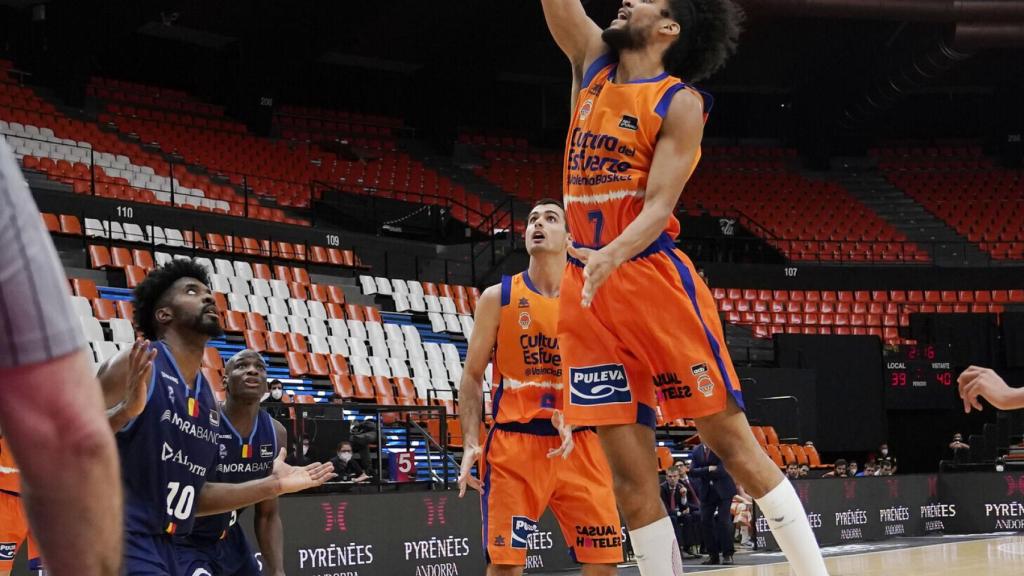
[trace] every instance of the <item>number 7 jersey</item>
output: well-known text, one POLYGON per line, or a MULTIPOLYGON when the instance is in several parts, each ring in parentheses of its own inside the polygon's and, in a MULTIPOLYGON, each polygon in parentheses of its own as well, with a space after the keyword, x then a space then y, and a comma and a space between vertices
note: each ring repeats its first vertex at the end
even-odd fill
MULTIPOLYGON (((617 67, 610 54, 604 54, 591 65, 584 76, 571 121, 565 152, 564 181, 564 200, 570 232, 576 244, 592 247, 600 247, 615 239, 629 223, 636 218, 643 206, 647 182, 661 125, 674 95, 681 90, 692 89, 680 80, 665 73, 653 78, 618 84, 612 82, 617 67)), ((671 216, 664 231, 673 239, 679 234, 679 222, 671 216)), ((710 96, 701 94, 706 99, 705 112, 711 107, 710 96)), ((699 152, 690 170, 695 169, 700 157, 699 152)))

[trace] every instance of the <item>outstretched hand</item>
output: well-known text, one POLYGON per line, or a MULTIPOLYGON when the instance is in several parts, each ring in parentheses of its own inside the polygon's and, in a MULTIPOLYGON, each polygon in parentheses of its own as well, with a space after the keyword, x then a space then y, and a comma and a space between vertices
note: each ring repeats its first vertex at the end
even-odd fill
POLYGON ((315 463, 302 467, 291 466, 285 462, 286 452, 282 447, 273 464, 272 476, 278 483, 278 494, 282 495, 297 492, 319 486, 336 476, 332 463, 315 463))

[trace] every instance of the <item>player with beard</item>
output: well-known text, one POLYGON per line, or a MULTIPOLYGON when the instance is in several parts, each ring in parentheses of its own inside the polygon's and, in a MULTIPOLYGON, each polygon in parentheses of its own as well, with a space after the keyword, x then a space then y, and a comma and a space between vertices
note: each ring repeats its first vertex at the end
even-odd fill
POLYGON ((528 539, 548 505, 557 518, 573 559, 583 564, 583 576, 603 576, 616 574, 616 564, 622 560, 619 521, 608 465, 593 429, 573 429, 561 420, 562 365, 557 342, 558 292, 565 269, 567 236, 563 209, 556 200, 539 200, 529 214, 525 240, 530 259, 527 272, 502 278, 502 283, 484 290, 476 309, 475 320, 459 394, 464 450, 459 479, 460 498, 469 486, 481 492, 483 536, 489 576, 521 575, 527 556, 528 539), (496 385, 493 394, 494 425, 482 450, 479 437, 483 373, 493 356, 496 385), (472 476, 471 469, 479 456, 482 481, 472 476))
MULTIPOLYGON (((226 399, 221 408, 220 461, 217 467, 216 481, 236 483, 259 479, 269 475, 279 447, 286 446, 287 433, 283 425, 260 408, 260 403, 267 391, 266 365, 261 355, 251 349, 244 349, 233 356, 225 366, 226 399)), ((259 576, 261 571, 238 520, 244 510, 198 518, 190 534, 176 540, 178 560, 186 576, 199 576, 206 574, 229 576, 259 576)), ((268 575, 283 576, 283 529, 278 510, 278 498, 274 497, 255 504, 254 529, 268 575)))
POLYGON ((222 334, 220 318, 204 267, 189 261, 176 260, 152 271, 134 290, 135 326, 146 337, 101 365, 98 376, 107 402, 109 422, 115 431, 122 464, 122 481, 125 492, 125 517, 124 574, 131 576, 176 576, 181 574, 174 553, 173 536, 190 532, 196 515, 225 513, 284 494, 316 486, 333 476, 330 466, 319 463, 296 469, 284 463, 284 450, 277 456, 271 476, 239 484, 206 482, 214 477, 219 459, 218 436, 221 418, 209 384, 199 371, 207 341, 222 334))
POLYGON ((743 12, 729 0, 624 0, 615 20, 603 31, 588 18, 579 0, 541 0, 548 25, 556 42, 570 60, 573 72, 573 108, 565 153, 564 203, 574 244, 561 288, 559 338, 565 370, 565 413, 570 424, 596 426, 612 470, 617 500, 625 518, 642 575, 680 574, 682 570, 671 522, 659 497, 654 431, 658 403, 666 419, 695 418, 702 440, 721 456, 730 474, 754 495, 797 576, 828 574, 796 492, 756 443, 745 416, 737 377, 731 363, 712 294, 685 255, 674 246, 680 227, 673 213, 684 187, 699 161, 703 128, 713 100, 684 81, 700 81, 722 67, 736 47, 743 12))

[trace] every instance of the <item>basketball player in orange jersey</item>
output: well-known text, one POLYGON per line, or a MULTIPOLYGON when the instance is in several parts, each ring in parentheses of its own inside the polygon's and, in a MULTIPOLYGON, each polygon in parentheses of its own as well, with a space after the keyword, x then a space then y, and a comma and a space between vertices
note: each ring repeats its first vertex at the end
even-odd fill
POLYGON ((731 364, 712 295, 686 256, 673 245, 680 227, 672 212, 699 159, 703 128, 712 100, 680 79, 699 80, 719 69, 735 49, 743 12, 729 0, 624 0, 615 20, 603 31, 588 18, 579 0, 541 0, 553 39, 570 59, 573 71, 573 106, 565 157, 564 203, 574 246, 561 289, 559 335, 565 371, 565 413, 569 424, 595 426, 613 472, 617 501, 626 521, 642 575, 678 575, 682 569, 671 523, 660 499, 654 441, 657 403, 667 419, 694 418, 703 440, 722 458, 730 474, 758 500, 780 545, 798 576, 828 574, 796 492, 756 443, 745 417, 738 379, 731 364))
POLYGON ((10 450, 0 429, 0 576, 10 576, 15 557, 22 544, 27 541, 31 569, 36 570, 41 568, 37 548, 29 530, 28 521, 21 499, 21 490, 20 475, 10 450))
POLYGON ((468 486, 482 492, 483 538, 490 576, 520 575, 525 564, 530 536, 536 532, 543 512, 550 505, 575 560, 583 564, 584 576, 600 576, 616 574, 616 564, 622 560, 622 545, 610 471, 593 429, 573 429, 562 422, 562 363, 557 342, 558 296, 566 260, 567 238, 564 210, 556 200, 542 200, 531 209, 525 239, 530 258, 529 269, 485 290, 477 306, 475 320, 459 394, 464 450, 459 481, 461 498, 468 486), (492 396, 496 423, 481 451, 480 438, 483 372, 493 357, 497 384, 492 396), (481 455, 482 484, 470 471, 481 455))

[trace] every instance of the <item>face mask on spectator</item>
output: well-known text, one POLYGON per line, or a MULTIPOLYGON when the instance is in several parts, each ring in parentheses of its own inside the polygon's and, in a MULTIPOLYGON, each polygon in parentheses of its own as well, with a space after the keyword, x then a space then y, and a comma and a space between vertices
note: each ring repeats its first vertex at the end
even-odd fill
POLYGON ((304 443, 302 449, 302 451, 303 455, 307 454, 309 449, 309 444, 304 443))
POLYGON ((351 450, 342 450, 338 452, 339 460, 346 463, 351 460, 352 454, 351 450))
POLYGON ((271 398, 275 400, 279 400, 282 398, 283 394, 283 390, 281 389, 273 389, 270 393, 271 398))

